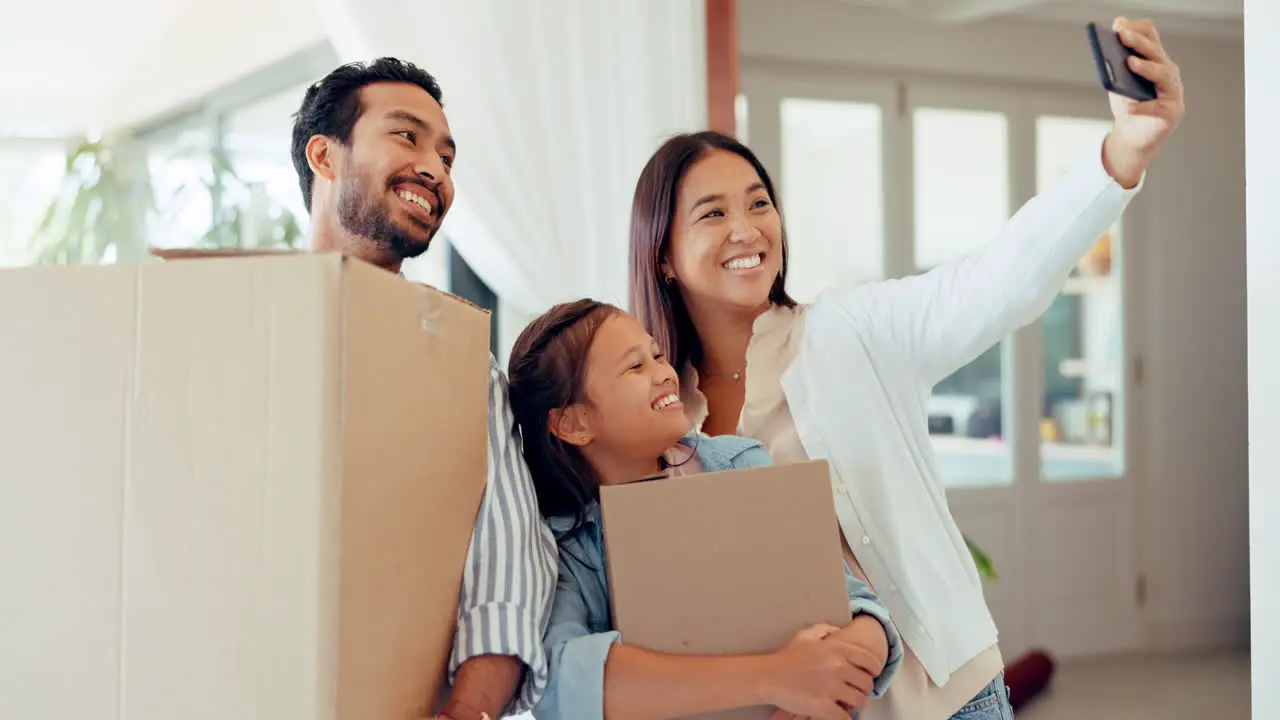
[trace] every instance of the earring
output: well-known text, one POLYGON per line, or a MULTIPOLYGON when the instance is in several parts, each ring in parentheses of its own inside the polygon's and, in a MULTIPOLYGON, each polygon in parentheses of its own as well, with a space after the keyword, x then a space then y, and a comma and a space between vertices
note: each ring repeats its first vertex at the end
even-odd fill
POLYGON ((664 279, 667 285, 671 285, 675 280, 675 276, 671 274, 664 275, 664 279))

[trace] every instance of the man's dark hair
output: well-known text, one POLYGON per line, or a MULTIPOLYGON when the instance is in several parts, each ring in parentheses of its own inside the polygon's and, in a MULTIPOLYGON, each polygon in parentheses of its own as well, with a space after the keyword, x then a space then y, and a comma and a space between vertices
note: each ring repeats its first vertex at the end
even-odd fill
POLYGON ((314 135, 325 135, 336 139, 345 145, 349 143, 353 128, 363 111, 359 90, 368 85, 383 82, 396 82, 417 85, 443 106, 442 92, 436 80, 431 74, 409 62, 384 56, 369 63, 354 62, 340 66, 307 89, 300 108, 295 114, 292 135, 292 158, 306 207, 310 213, 314 176, 306 155, 307 144, 314 135))

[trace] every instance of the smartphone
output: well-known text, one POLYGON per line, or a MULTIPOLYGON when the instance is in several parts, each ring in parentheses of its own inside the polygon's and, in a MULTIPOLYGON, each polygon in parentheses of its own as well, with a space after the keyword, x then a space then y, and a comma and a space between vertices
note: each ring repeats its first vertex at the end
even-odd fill
POLYGON ((1156 88, 1153 82, 1135 73, 1129 66, 1127 60, 1130 55, 1140 55, 1121 41, 1118 34, 1109 28, 1104 30, 1092 22, 1086 27, 1101 83, 1106 90, 1137 101, 1153 100, 1157 98, 1156 88))

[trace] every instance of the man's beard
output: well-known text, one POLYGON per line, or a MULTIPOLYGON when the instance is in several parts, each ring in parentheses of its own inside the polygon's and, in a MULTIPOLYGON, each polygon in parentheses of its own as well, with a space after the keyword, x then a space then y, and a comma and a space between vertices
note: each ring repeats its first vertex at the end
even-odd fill
POLYGON ((369 192, 374 185, 365 173, 357 171, 343 185, 338 202, 338 219, 344 230, 354 236, 367 239, 401 259, 417 258, 427 250, 440 226, 428 226, 416 218, 410 217, 409 221, 427 233, 425 240, 421 236, 411 232, 393 220, 386 196, 369 192))

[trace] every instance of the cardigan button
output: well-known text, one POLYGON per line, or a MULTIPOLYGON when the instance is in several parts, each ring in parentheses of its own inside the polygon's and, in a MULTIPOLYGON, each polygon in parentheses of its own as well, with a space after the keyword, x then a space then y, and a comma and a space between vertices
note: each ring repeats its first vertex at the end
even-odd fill
POLYGON ((871 544, 871 540, 869 536, 863 536, 862 541, 863 545, 869 545, 871 544))

